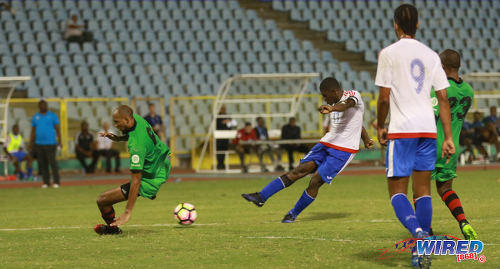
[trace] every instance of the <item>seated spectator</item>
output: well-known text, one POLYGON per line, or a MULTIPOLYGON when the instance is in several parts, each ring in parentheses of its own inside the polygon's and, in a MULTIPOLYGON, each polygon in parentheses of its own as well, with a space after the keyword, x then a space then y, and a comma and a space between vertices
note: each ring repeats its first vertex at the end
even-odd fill
POLYGON ((4 149, 6 154, 13 163, 15 167, 15 172, 19 180, 23 180, 25 175, 21 170, 20 163, 26 160, 27 164, 27 180, 32 181, 33 179, 32 158, 24 149, 24 143, 22 135, 19 132, 19 127, 16 123, 12 128, 12 132, 8 134, 5 142, 4 149))
POLYGON ((251 149, 255 150, 256 146, 255 145, 247 144, 244 145, 240 143, 243 141, 249 142, 247 141, 255 141, 257 140, 257 136, 255 130, 249 122, 245 122, 245 127, 237 131, 237 133, 236 138, 231 142, 235 145, 236 151, 239 155, 241 166, 242 172, 244 173, 248 173, 248 169, 246 165, 245 164, 244 157, 245 153, 250 154, 251 149))
POLYGON ((11 5, 7 2, 0 2, 0 11, 6 11, 11 13, 11 15, 15 15, 16 11, 15 9, 11 7, 11 5))
POLYGON ((89 131, 88 123, 84 120, 81 124, 81 131, 76 135, 75 140, 75 151, 77 158, 81 164, 84 169, 85 173, 93 173, 95 168, 96 162, 94 162, 95 158, 89 166, 86 162, 86 158, 93 158, 93 147, 94 137, 89 131))
MULTIPOLYGON (((116 149, 112 149, 113 141, 108 138, 104 136, 99 135, 97 138, 97 149, 93 153, 93 159, 94 157, 93 163, 97 164, 100 156, 104 156, 106 159, 106 172, 111 173, 111 158, 115 158, 115 172, 119 172, 120 164, 120 158, 119 153, 116 149)), ((98 133, 102 134, 109 133, 114 133, 110 130, 110 126, 106 121, 103 125, 103 129, 98 133)))
POLYGON ((489 159, 489 154, 483 146, 482 143, 488 143, 494 145, 496 148, 497 154, 496 159, 500 159, 500 143, 498 140, 498 134, 495 126, 491 122, 485 123, 484 119, 481 121, 481 113, 476 111, 473 115, 474 121, 471 126, 474 128, 475 138, 473 143, 481 154, 482 154, 485 159, 489 159))
POLYGON ((500 120, 497 115, 497 107, 495 106, 491 106, 490 109, 490 115, 485 117, 482 122, 486 125, 493 125, 498 135, 500 135, 500 120))
POLYGON ((165 128, 164 127, 162 119, 160 115, 156 114, 155 104, 153 103, 149 103, 148 105, 149 113, 143 117, 153 128, 154 132, 156 133, 159 138, 163 140, 164 138, 163 132, 165 128))
MULTIPOLYGON (((296 119, 292 117, 289 119, 289 123, 283 126, 281 132, 281 140, 297 139, 301 139, 301 131, 300 127, 296 125, 296 119)), ((289 169, 291 172, 294 168, 293 166, 294 162, 293 153, 295 151, 303 153, 308 153, 309 149, 306 145, 302 144, 285 144, 281 146, 286 150, 288 154, 289 164, 289 169)))
POLYGON ((81 45, 85 42, 89 42, 93 41, 93 37, 92 33, 84 30, 84 25, 78 23, 78 19, 76 15, 72 15, 71 19, 67 21, 66 28, 64 35, 64 39, 68 41, 69 42, 76 42, 80 44, 81 45))
MULTIPOLYGON (((273 148, 273 146, 269 144, 261 144, 257 146, 257 153, 262 172, 268 172, 268 170, 265 166, 263 162, 263 156, 265 152, 268 155, 272 162, 275 163, 275 160, 273 154, 275 151, 277 155, 277 163, 275 167, 275 171, 282 171, 285 169, 281 165, 281 153, 278 147, 273 148)), ((257 140, 269 140, 268 129, 266 128, 264 119, 261 117, 257 117, 257 126, 255 127, 255 131, 257 135, 257 140)))

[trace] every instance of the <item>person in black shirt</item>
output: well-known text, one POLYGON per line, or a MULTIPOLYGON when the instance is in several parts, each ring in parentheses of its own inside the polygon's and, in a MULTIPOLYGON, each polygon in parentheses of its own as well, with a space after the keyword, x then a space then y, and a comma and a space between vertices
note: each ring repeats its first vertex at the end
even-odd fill
MULTIPOLYGON (((289 124, 282 126, 281 137, 282 140, 295 139, 301 139, 301 131, 300 127, 296 126, 296 119, 292 117, 289 120, 289 124)), ((284 144, 282 147, 286 150, 288 154, 289 164, 289 171, 293 170, 293 162, 294 164, 293 156, 293 152, 296 151, 303 153, 307 153, 309 150, 307 146, 302 144, 284 144)))
POLYGON ((86 174, 87 173, 93 173, 95 168, 96 163, 94 160, 89 166, 84 159, 93 157, 94 139, 93 135, 88 131, 89 127, 87 122, 83 121, 81 124, 81 132, 76 135, 75 142, 75 151, 77 158, 83 167, 86 174))
MULTIPOLYGON (((217 118, 216 123, 216 130, 230 130, 234 127, 236 127, 236 121, 232 120, 231 118, 221 117, 222 118, 217 118)), ((227 139, 217 139, 216 142, 216 150, 219 151, 227 151, 229 148, 229 140, 227 139)), ((220 153, 218 154, 217 155, 217 170, 221 170, 225 169, 225 154, 221 153, 220 153)), ((225 105, 222 105, 219 112, 219 115, 225 115, 226 113, 226 109, 225 105)))

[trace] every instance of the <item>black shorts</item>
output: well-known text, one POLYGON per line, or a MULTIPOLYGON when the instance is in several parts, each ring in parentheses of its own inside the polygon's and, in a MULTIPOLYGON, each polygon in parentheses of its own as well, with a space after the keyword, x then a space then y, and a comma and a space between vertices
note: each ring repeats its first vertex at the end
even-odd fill
MULTIPOLYGON (((128 195, 130 190, 130 186, 131 186, 130 182, 128 183, 122 184, 120 188, 121 188, 121 191, 124 197, 128 200, 128 195)), ((156 195, 152 197, 151 200, 154 200, 156 197, 156 195)), ((138 195, 139 196, 140 196, 139 192, 138 195)))

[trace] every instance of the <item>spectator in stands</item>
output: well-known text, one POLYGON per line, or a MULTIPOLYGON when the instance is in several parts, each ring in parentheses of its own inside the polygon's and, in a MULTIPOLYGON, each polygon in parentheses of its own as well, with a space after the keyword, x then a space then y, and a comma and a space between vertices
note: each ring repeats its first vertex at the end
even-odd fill
POLYGON ((15 15, 16 11, 14 8, 12 8, 8 2, 0 2, 0 11, 6 11, 11 13, 11 15, 15 15))
POLYGON ((21 170, 20 163, 26 160, 27 164, 27 179, 32 182, 33 178, 32 165, 32 158, 27 152, 23 150, 24 148, 24 143, 22 135, 19 132, 19 126, 15 123, 12 128, 12 132, 8 134, 5 142, 4 149, 6 154, 15 166, 15 172, 19 180, 24 180, 24 174, 21 170))
POLYGON ((83 30, 85 29, 84 25, 78 23, 78 19, 76 15, 72 15, 71 20, 70 18, 67 22, 66 27, 64 35, 64 39, 68 41, 69 42, 76 42, 80 44, 81 45, 85 42, 89 42, 93 41, 93 36, 91 32, 83 30))
POLYGON ((485 159, 489 159, 489 154, 486 150, 482 144, 487 143, 491 144, 495 146, 497 152, 496 159, 500 159, 500 143, 498 140, 498 135, 495 126, 491 122, 485 123, 484 118, 482 121, 480 112, 476 112, 473 114, 474 120, 472 124, 472 128, 474 128, 475 136, 473 143, 481 154, 482 154, 485 159))
POLYGON ((149 112, 148 114, 144 116, 144 119, 152 126, 154 131, 160 139, 164 139, 163 131, 164 133, 164 127, 162 119, 160 115, 156 114, 156 110, 155 105, 154 103, 149 103, 148 106, 149 112))
POLYGON ((484 118, 483 121, 485 125, 493 125, 497 133, 497 135, 500 135, 500 120, 497 115, 497 107, 495 106, 491 106, 490 109, 490 115, 484 118))
MULTIPOLYGON (((276 153, 277 157, 277 162, 275 165, 275 171, 283 171, 284 169, 281 164, 281 152, 278 147, 270 144, 261 144, 257 146, 257 153, 262 172, 266 172, 270 171, 265 167, 263 160, 263 154, 267 154, 273 163, 276 163, 274 158, 273 153, 276 153)), ((258 140, 262 140, 264 141, 269 140, 269 136, 267 127, 265 125, 265 120, 261 117, 257 117, 257 125, 255 128, 256 135, 258 140)))
MULTIPOLYGON (((301 139, 301 128, 296 125, 296 119, 293 117, 289 119, 289 123, 283 126, 281 132, 281 139, 284 140, 297 139, 301 139)), ((288 154, 289 164, 289 171, 292 171, 294 169, 293 164, 294 164, 293 153, 295 151, 303 153, 307 153, 309 150, 307 146, 303 144, 284 144, 282 147, 286 150, 288 154)))
MULTIPOLYGON (((113 141, 108 138, 104 136, 97 136, 97 150, 94 151, 93 154, 94 161, 93 162, 97 164, 98 160, 100 156, 104 156, 106 159, 106 172, 111 173, 111 158, 115 158, 115 172, 119 172, 120 164, 120 159, 119 152, 112 148, 113 141)), ((109 123, 105 122, 103 125, 103 129, 99 132, 103 134, 110 133, 114 133, 110 129, 109 123)))
POLYGON ((58 170, 58 165, 56 161, 56 155, 57 149, 61 147, 61 135, 60 131, 59 120, 56 114, 48 110, 48 106, 46 100, 42 100, 38 102, 39 112, 34 115, 32 119, 32 129, 30 139, 30 145, 29 149, 33 151, 38 161, 39 171, 39 175, 42 175, 43 183, 42 188, 47 188, 50 184, 50 179, 49 164, 51 168, 53 176, 53 188, 58 188, 60 183, 59 171, 58 170))
POLYGON ((246 122, 244 128, 238 130, 236 137, 233 142, 236 146, 236 151, 239 155, 241 167, 243 173, 247 173, 249 168, 245 165, 244 156, 246 154, 250 154, 250 150, 255 150, 256 148, 255 144, 243 144, 240 142, 251 142, 257 140, 257 135, 255 130, 249 122, 246 122))
POLYGON ((76 135, 75 140, 75 151, 77 158, 81 164, 84 169, 85 173, 94 173, 96 163, 98 158, 94 158, 94 139, 93 135, 89 131, 89 127, 87 122, 83 121, 81 124, 81 131, 76 135), (89 164, 86 163, 86 158, 93 158, 91 163, 89 164))
MULTIPOLYGON (((221 117, 216 119, 216 130, 230 130, 237 126, 237 122, 234 120, 228 117, 221 117)), ((217 139, 216 142, 216 150, 219 151, 227 151, 229 147, 229 140, 227 139, 217 139)), ((217 155, 217 170, 221 170, 225 169, 225 154, 221 153, 220 153, 218 154, 217 155)), ((226 106, 222 105, 219 112, 219 115, 226 115, 226 106)))

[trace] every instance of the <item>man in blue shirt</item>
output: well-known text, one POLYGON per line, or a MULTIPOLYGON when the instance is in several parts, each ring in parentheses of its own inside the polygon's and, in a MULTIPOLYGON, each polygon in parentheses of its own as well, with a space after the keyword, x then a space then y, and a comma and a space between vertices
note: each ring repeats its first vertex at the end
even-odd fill
POLYGON ((56 158, 57 147, 61 145, 61 137, 59 124, 59 120, 56 114, 48 110, 47 103, 45 100, 41 100, 38 104, 39 108, 39 112, 34 115, 32 119, 32 130, 30 140, 30 147, 38 160, 39 172, 43 179, 44 185, 43 183, 42 188, 47 188, 50 184, 50 179, 49 164, 51 168, 53 176, 53 188, 59 188, 60 180, 56 158))
POLYGON ((164 138, 163 133, 164 127, 163 122, 161 118, 161 116, 156 114, 155 105, 154 103, 149 103, 148 107, 149 109, 149 114, 143 117, 153 128, 154 131, 157 135, 159 137, 163 140, 164 138))

